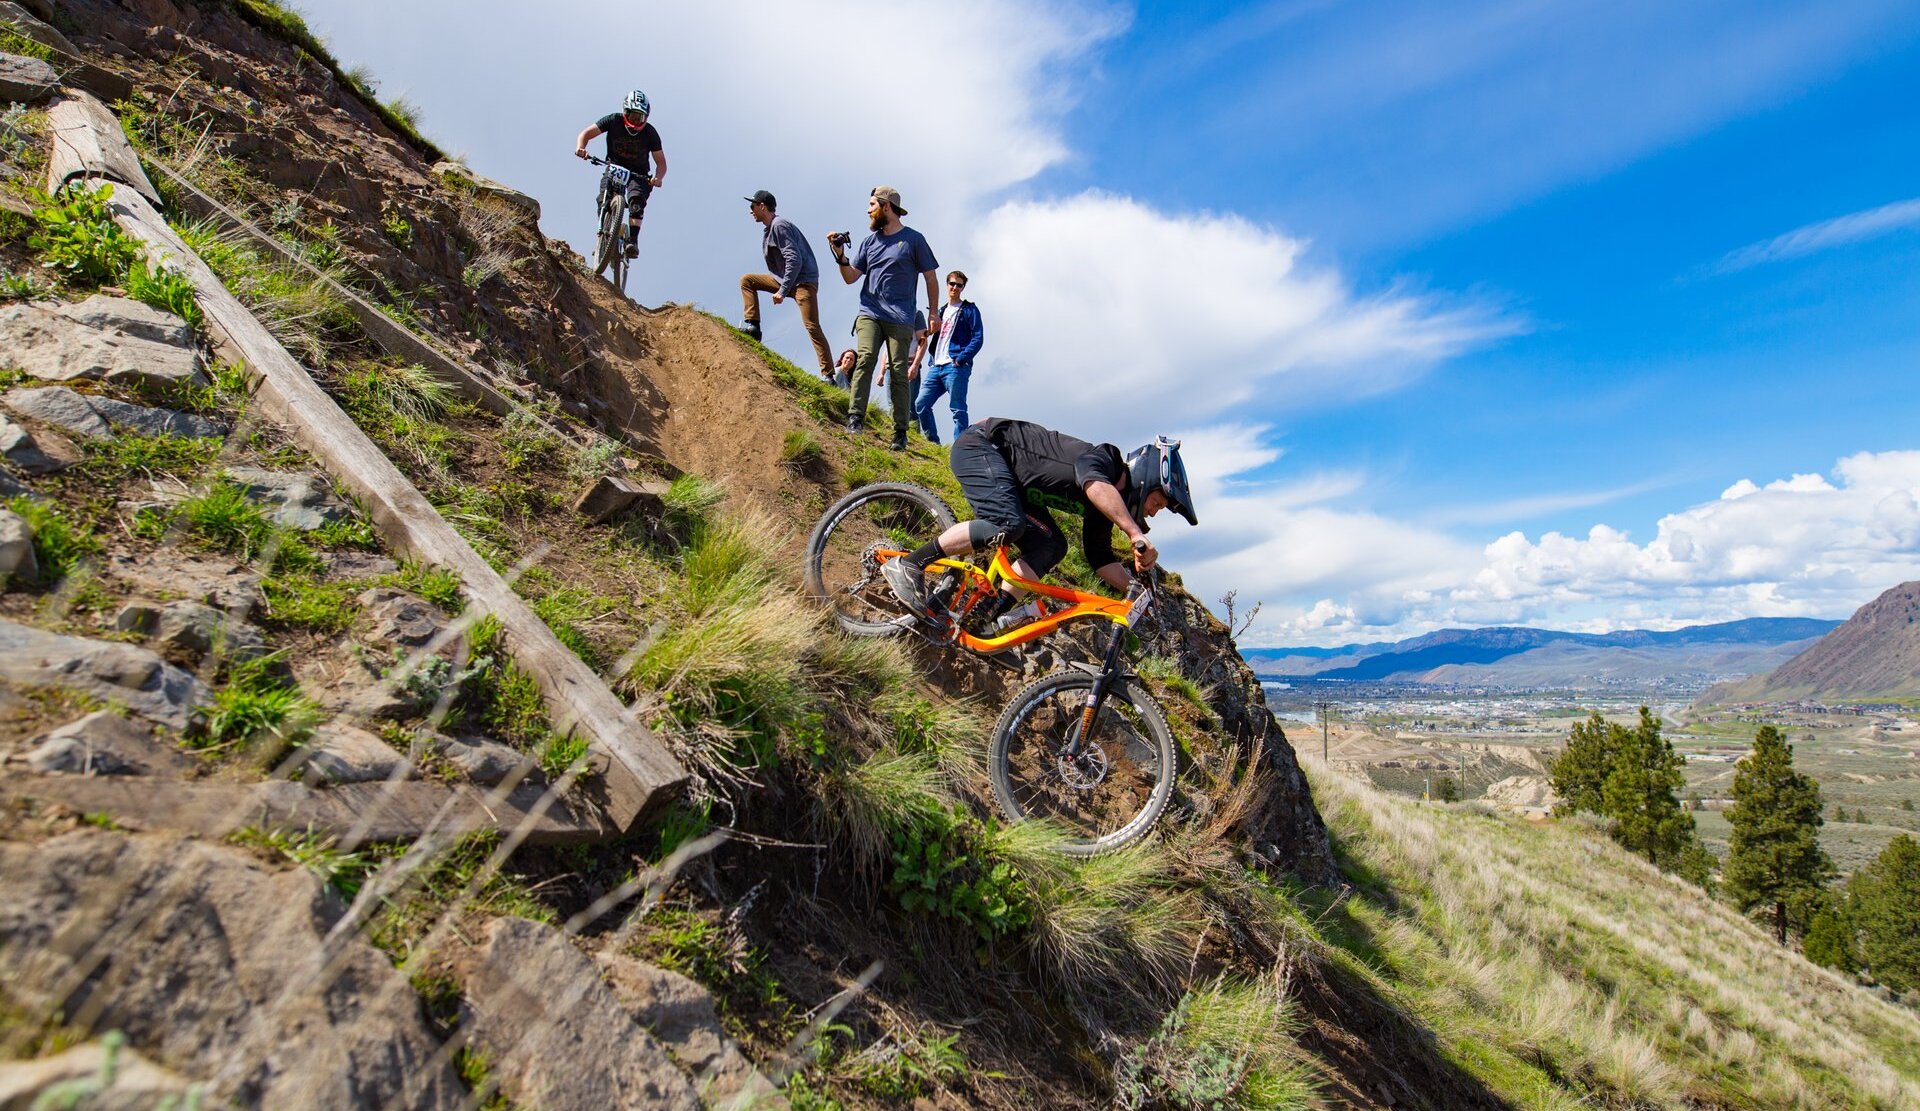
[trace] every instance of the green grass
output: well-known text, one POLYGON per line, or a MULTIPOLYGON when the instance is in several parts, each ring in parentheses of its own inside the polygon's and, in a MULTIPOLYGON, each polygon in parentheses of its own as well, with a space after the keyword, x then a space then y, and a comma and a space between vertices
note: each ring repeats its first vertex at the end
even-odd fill
POLYGON ((499 833, 471 833, 440 853, 416 874, 416 884, 387 898, 368 929, 367 937, 400 965, 421 956, 417 949, 437 921, 449 914, 519 917, 551 925, 557 922, 556 912, 532 894, 526 881, 505 867, 489 868, 488 863, 500 843, 499 833))
POLYGON ((121 229, 114 220, 110 203, 113 187, 105 184, 94 190, 68 186, 36 206, 34 217, 37 225, 27 241, 39 254, 43 264, 75 282, 90 287, 119 282, 140 256, 140 243, 121 229))
POLYGON ((410 560, 402 560, 399 571, 384 578, 383 583, 414 593, 452 615, 457 615, 463 611, 465 603, 459 573, 450 569, 432 567, 410 560))
POLYGON ((8 500, 7 507, 26 520, 33 532, 33 547, 38 569, 38 584, 50 587, 59 582, 83 562, 104 552, 105 546, 88 522, 74 519, 59 503, 38 501, 23 493, 8 500))
POLYGON ((809 431, 803 428, 788 429, 784 436, 781 457, 782 462, 797 467, 803 467, 816 463, 823 458, 824 450, 819 440, 809 431))
POLYGON ((215 691, 211 705, 204 710, 204 730, 189 736, 189 743, 204 749, 222 748, 238 744, 249 746, 264 744, 279 746, 300 743, 322 719, 318 707, 282 676, 283 653, 276 653, 232 665, 225 683, 215 691))
POLYGON ((469 634, 470 646, 468 674, 463 685, 473 714, 494 736, 526 752, 544 753, 552 735, 544 699, 535 678, 515 664, 505 648, 502 629, 497 619, 489 615, 475 624, 469 634))
POLYGON ((135 262, 129 266, 122 282, 129 296, 157 309, 179 316, 196 331, 202 328, 204 320, 193 284, 185 275, 175 270, 150 265, 144 262, 135 262))
POLYGON ((16 25, 10 22, 0 21, 0 52, 38 59, 55 65, 58 61, 53 48, 29 37, 17 29, 16 25))
POLYGON ((268 606, 264 622, 273 627, 306 629, 326 633, 344 632, 351 625, 358 608, 355 598, 365 583, 324 581, 310 574, 267 575, 260 584, 268 606))
POLYGON ((167 435, 145 436, 128 430, 113 437, 87 441, 84 447, 85 459, 81 466, 93 478, 103 483, 113 483, 135 473, 147 475, 164 474, 183 479, 195 477, 217 459, 223 446, 219 438, 192 438, 167 435))
POLYGON ((307 869, 344 898, 350 900, 358 893, 366 877, 378 863, 372 854, 361 851, 343 851, 337 848, 333 837, 310 828, 300 833, 249 826, 229 836, 227 841, 276 855, 307 869))

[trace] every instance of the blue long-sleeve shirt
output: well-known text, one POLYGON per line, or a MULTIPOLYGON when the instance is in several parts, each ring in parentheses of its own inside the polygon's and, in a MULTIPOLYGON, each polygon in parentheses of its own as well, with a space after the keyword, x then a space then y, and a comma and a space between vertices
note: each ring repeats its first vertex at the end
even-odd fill
POLYGON ((775 215, 766 226, 763 235, 763 250, 769 270, 779 278, 781 296, 791 296, 797 284, 813 283, 817 285, 819 281, 819 268, 813 252, 805 237, 789 219, 775 215))

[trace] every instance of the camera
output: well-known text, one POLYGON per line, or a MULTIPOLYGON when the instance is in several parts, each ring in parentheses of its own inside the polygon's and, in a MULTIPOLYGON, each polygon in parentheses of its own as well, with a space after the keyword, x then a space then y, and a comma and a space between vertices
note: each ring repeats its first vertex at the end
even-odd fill
POLYGON ((851 233, 844 231, 839 232, 830 232, 827 237, 829 245, 843 249, 851 243, 851 233))

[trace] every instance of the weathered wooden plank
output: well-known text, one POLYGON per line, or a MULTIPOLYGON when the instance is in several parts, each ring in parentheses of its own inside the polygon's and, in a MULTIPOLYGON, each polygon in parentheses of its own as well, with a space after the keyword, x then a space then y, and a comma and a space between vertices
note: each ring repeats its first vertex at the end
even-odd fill
POLYGON ((604 760, 604 803, 615 824, 625 830, 672 796, 685 784, 686 772, 647 727, 633 718, 605 684, 540 619, 448 523, 170 228, 143 196, 115 194, 112 204, 123 227, 150 245, 158 261, 176 267, 195 284, 206 319, 241 353, 260 381, 255 400, 364 502, 382 539, 408 557, 458 572, 471 603, 498 619, 517 663, 537 680, 544 694, 556 729, 586 736, 593 751, 604 760))
POLYGON ((132 190, 157 207, 162 201, 141 167, 140 162, 112 113, 95 96, 70 87, 48 108, 47 118, 52 140, 48 172, 48 191, 53 192, 74 179, 103 179, 119 185, 116 194, 132 190))
POLYGON ((526 783, 499 799, 477 788, 421 782, 361 783, 318 789, 283 780, 248 783, 61 775, 11 775, 0 780, 0 798, 59 804, 87 814, 103 814, 129 829, 179 831, 218 839, 248 826, 297 832, 313 829, 343 838, 357 830, 359 842, 414 840, 430 828, 461 834, 488 830, 505 834, 525 826, 529 843, 557 844, 602 841, 618 832, 586 808, 559 797, 543 805, 544 788, 526 783))

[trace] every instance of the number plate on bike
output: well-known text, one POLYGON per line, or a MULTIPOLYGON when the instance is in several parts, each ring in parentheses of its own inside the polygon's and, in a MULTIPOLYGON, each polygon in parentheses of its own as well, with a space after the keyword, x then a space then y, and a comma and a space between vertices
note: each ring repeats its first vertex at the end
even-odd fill
POLYGON ((612 185, 623 187, 631 177, 631 171, 624 167, 609 165, 606 169, 606 174, 612 185))
POLYGON ((1133 603, 1128 611, 1127 624, 1131 627, 1137 625, 1151 607, 1153 596, 1151 592, 1143 592, 1133 603))

